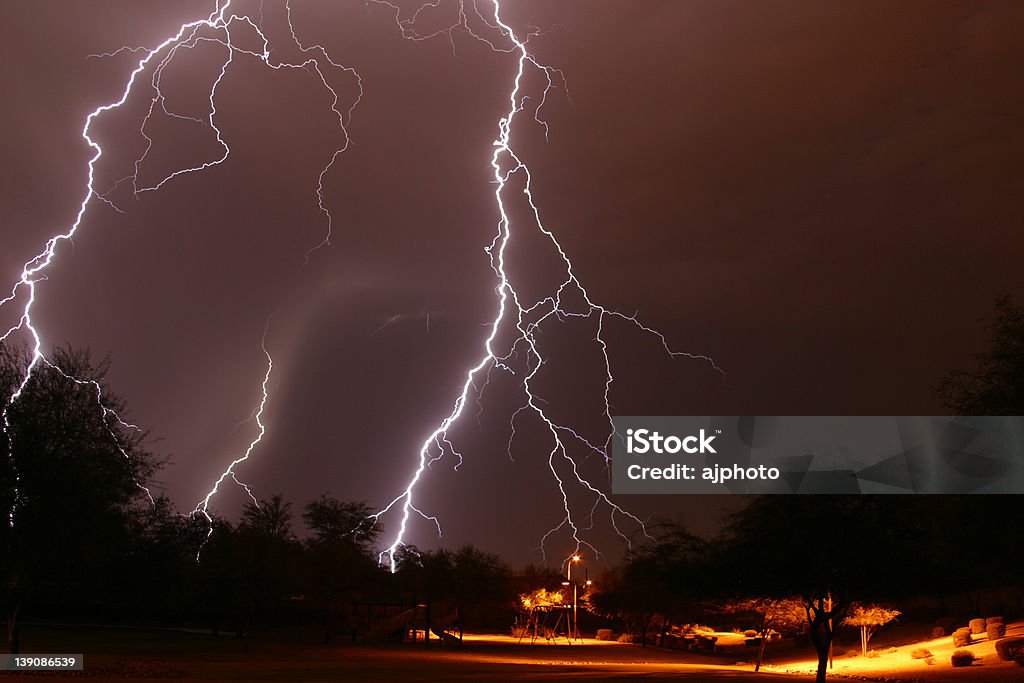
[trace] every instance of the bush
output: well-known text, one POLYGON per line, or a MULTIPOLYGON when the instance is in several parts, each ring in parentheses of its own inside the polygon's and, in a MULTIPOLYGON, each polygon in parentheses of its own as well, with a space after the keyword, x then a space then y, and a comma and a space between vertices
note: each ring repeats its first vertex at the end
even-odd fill
POLYGON ((971 651, 962 649, 954 652, 951 658, 952 667, 961 667, 970 666, 976 658, 971 651))
POLYGON ((750 629, 746 630, 743 634, 746 638, 754 638, 758 636, 758 632, 754 630, 750 629))
POLYGON ((970 620, 969 624, 970 634, 981 634, 985 632, 986 624, 986 620, 981 618, 978 618, 970 620))
POLYGON ((696 649, 713 651, 717 640, 717 636, 700 636, 695 640, 694 647, 696 649))
POLYGON ((925 659, 933 656, 931 652, 924 648, 917 648, 912 651, 911 654, 912 659, 925 659))
POLYGON ((988 625, 986 629, 987 636, 990 641, 994 641, 1005 637, 1006 633, 1006 625, 1000 622, 996 622, 988 625))
POLYGON ((953 634, 953 643, 955 647, 961 647, 972 644, 972 641, 970 631, 968 628, 959 628, 953 634))
POLYGON ((872 649, 867 652, 866 655, 869 658, 877 658, 880 656, 878 652, 876 650, 872 649))
POLYGON ((993 616, 986 619, 986 627, 990 625, 998 623, 1000 624, 1005 623, 1003 616, 993 616))
POLYGON ((940 638, 947 635, 947 630, 941 626, 937 626, 932 629, 931 635, 932 639, 940 638))
POLYGON ((997 642, 995 646, 996 652, 999 658, 1005 661, 1015 661, 1019 663, 1024 663, 1024 638, 1016 638, 1004 639, 997 642))

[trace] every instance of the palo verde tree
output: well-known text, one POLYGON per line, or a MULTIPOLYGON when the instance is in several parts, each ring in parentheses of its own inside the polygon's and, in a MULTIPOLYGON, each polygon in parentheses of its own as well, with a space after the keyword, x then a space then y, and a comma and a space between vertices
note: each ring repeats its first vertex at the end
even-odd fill
POLYGON ((890 502, 883 499, 895 496, 779 496, 755 497, 748 506, 733 515, 718 544, 714 575, 719 582, 718 592, 727 598, 781 598, 796 596, 800 601, 807 621, 808 633, 818 655, 817 682, 825 680, 835 629, 845 617, 854 599, 902 588, 899 582, 914 571, 909 545, 901 549, 896 542, 903 532, 901 519, 890 502))
MULTIPOLYGON (((94 364, 88 352, 57 348, 46 362, 38 363, 19 397, 7 409, 8 428, 0 434, 0 508, 5 520, 0 526, 0 579, 4 583, 8 641, 11 652, 20 651, 19 619, 26 601, 34 596, 54 600, 59 604, 102 607, 117 599, 116 574, 108 570, 125 562, 131 552, 131 521, 137 507, 150 504, 144 486, 161 465, 144 447, 145 435, 127 426, 125 400, 111 390, 104 379, 110 361, 94 364)), ((25 350, 0 344, 0 394, 5 402, 21 381, 30 358, 25 350)))
POLYGON ((843 625, 859 628, 861 635, 862 655, 867 656, 867 647, 870 639, 879 628, 895 620, 902 612, 875 604, 854 604, 851 608, 848 615, 843 621, 843 625))
POLYGON ((719 606, 719 611, 736 617, 749 619, 760 639, 755 668, 755 672, 759 671, 764 659, 767 644, 773 632, 783 633, 787 631, 802 630, 806 624, 806 615, 803 601, 795 598, 772 598, 757 597, 753 598, 743 598, 726 601, 719 606))

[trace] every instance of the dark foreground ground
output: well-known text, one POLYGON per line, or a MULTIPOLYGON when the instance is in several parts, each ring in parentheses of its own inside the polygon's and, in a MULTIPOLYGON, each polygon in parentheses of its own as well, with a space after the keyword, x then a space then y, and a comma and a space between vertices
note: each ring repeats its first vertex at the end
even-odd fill
MULTIPOLYGON (((680 678, 690 681, 804 681, 809 678, 739 671, 720 660, 686 660, 680 653, 588 640, 576 645, 518 645, 510 638, 471 639, 458 646, 412 644, 398 645, 315 645, 312 637, 297 643, 296 634, 264 634, 246 643, 233 638, 168 631, 144 631, 104 628, 28 626, 24 635, 23 653, 84 653, 85 671, 76 675, 98 680, 301 681, 485 681, 578 680, 607 681, 680 678)), ((54 679, 57 674, 0 674, 1 681, 54 679)))
MULTIPOLYGON (((315 631, 264 632, 248 640, 179 631, 29 624, 24 631, 23 654, 84 654, 85 670, 76 674, 39 673, 28 675, 0 673, 0 682, 82 677, 92 680, 300 681, 504 681, 560 680, 619 681, 643 679, 675 679, 701 681, 781 683, 813 680, 814 659, 807 650, 778 648, 768 654, 772 665, 755 675, 750 664, 739 664, 753 654, 741 648, 727 653, 696 653, 587 640, 579 644, 519 644, 507 636, 468 636, 462 644, 429 643, 321 645, 315 631)), ((940 683, 1006 683, 1024 681, 1024 668, 997 659, 993 645, 982 637, 969 648, 977 659, 971 667, 953 668, 949 660, 954 648, 949 637, 924 641, 912 625, 893 629, 871 643, 877 650, 862 658, 857 650, 839 647, 830 679, 940 683), (925 660, 913 657, 911 653, 923 647, 935 656, 925 660)), ((1024 635, 1024 622, 1008 624, 1008 636, 1024 635)))

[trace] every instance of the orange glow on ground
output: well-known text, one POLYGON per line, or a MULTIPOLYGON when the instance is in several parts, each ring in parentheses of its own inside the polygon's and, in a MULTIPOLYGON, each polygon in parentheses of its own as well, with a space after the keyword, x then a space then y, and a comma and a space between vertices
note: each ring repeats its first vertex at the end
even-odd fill
MULTIPOLYGON (((859 655, 859 648, 850 648, 857 656, 836 655, 831 673, 844 676, 865 676, 873 678, 893 674, 910 679, 927 682, 952 681, 993 681, 1018 682, 1024 680, 1024 668, 1014 663, 1000 660, 995 652, 995 643, 987 640, 984 634, 972 636, 976 642, 964 648, 953 647, 951 635, 908 644, 892 648, 877 646, 878 657, 864 657, 859 655), (969 649, 977 658, 971 667, 953 668, 950 659, 953 652, 959 649, 969 649), (929 665, 924 659, 913 660, 909 654, 917 648, 923 648, 932 652, 934 663, 929 665)), ((781 673, 798 673, 805 674, 815 671, 817 666, 816 660, 805 659, 776 666, 766 666, 768 670, 781 673)), ((1024 621, 1007 625, 1007 637, 1024 637, 1024 621)))

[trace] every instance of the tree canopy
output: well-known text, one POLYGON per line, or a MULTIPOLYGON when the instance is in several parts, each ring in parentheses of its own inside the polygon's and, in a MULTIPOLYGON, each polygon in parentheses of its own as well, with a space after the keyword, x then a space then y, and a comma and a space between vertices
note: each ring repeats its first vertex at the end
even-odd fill
POLYGON ((976 355, 976 367, 971 370, 960 370, 949 373, 941 379, 936 391, 944 406, 957 415, 1024 415, 1024 307, 1015 304, 1007 294, 996 299, 993 316, 987 321, 988 347, 976 355))
MULTIPOLYGON (((57 600, 70 592, 102 606, 116 588, 110 580, 100 580, 111 565, 127 559, 132 553, 131 522, 141 506, 150 504, 147 485, 162 463, 145 448, 146 435, 127 423, 126 402, 108 386, 104 378, 110 361, 93 362, 88 351, 55 349, 49 361, 38 362, 16 401, 6 405, 6 429, 0 431, 0 508, 11 523, 0 524, 0 573, 7 588, 8 638, 13 651, 19 647, 18 615, 26 595, 35 590, 57 600)), ((29 364, 30 355, 23 349, 0 344, 0 390, 5 400, 14 394, 29 364)))

